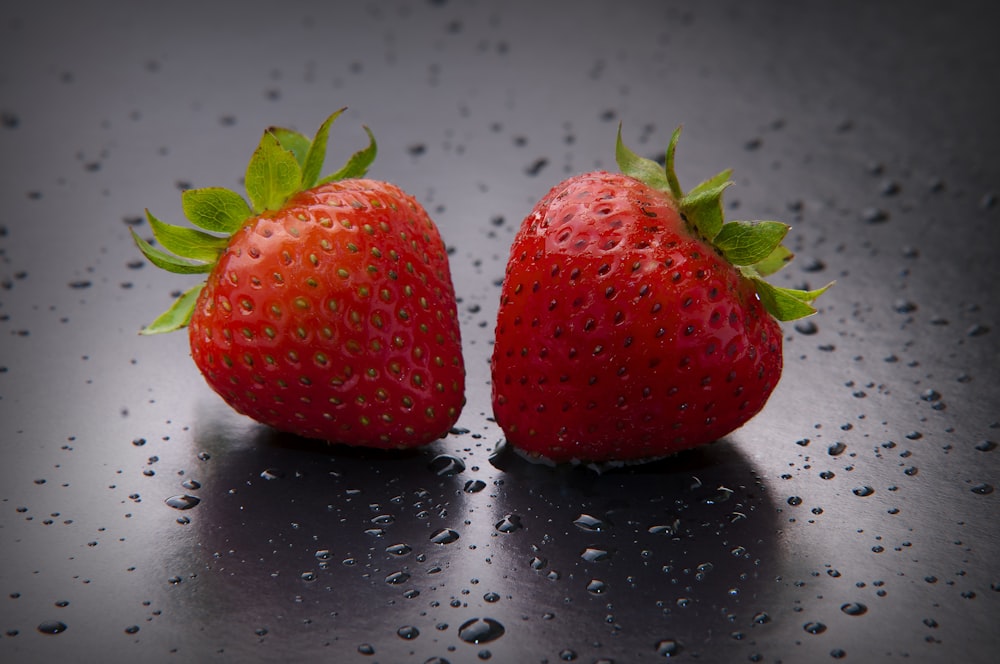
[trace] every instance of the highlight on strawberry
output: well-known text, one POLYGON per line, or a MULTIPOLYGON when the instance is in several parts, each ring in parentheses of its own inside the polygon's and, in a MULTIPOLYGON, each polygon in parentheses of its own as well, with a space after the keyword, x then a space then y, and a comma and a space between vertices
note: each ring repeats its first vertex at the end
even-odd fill
POLYGON ((790 227, 777 221, 724 221, 722 194, 731 183, 729 169, 684 192, 675 174, 674 159, 680 128, 671 135, 664 164, 637 155, 623 144, 619 127, 615 156, 621 173, 593 172, 573 176, 552 188, 525 218, 512 243, 501 293, 492 361, 492 397, 494 414, 509 444, 529 458, 554 462, 622 462, 658 458, 714 441, 742 426, 764 407, 782 372, 782 333, 780 323, 816 313, 813 303, 831 284, 815 290, 780 288, 764 280, 788 264, 794 254, 781 243, 790 227))
POLYGON ((367 126, 369 146, 353 154, 339 171, 320 177, 330 128, 345 108, 328 116, 312 139, 294 130, 274 127, 265 130, 245 172, 246 199, 232 190, 211 187, 183 191, 182 211, 194 227, 168 225, 145 211, 158 248, 132 231, 135 243, 150 262, 173 273, 207 275, 206 280, 185 291, 168 310, 141 331, 145 334, 164 333, 187 326, 192 358, 210 386, 237 411, 278 430, 337 443, 382 448, 407 448, 426 444, 447 434, 463 408, 465 375, 455 294, 445 245, 435 224, 418 201, 393 184, 364 178, 377 153, 376 141, 367 126))

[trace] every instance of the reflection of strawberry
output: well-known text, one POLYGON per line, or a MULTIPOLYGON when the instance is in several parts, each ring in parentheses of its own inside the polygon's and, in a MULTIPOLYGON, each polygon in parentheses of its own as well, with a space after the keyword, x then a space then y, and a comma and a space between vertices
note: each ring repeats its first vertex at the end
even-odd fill
POLYGON ((464 371, 455 298, 445 247, 434 224, 416 200, 392 184, 362 178, 376 154, 374 138, 338 172, 319 179, 331 123, 342 111, 327 118, 313 140, 290 130, 273 128, 266 131, 248 166, 245 182, 252 209, 236 192, 214 188, 189 190, 182 197, 187 219, 206 231, 167 225, 146 212, 154 235, 165 252, 134 235, 140 250, 156 265, 178 273, 208 273, 207 281, 184 293, 172 307, 143 331, 147 334, 170 331, 188 324, 192 357, 212 388, 236 410, 280 430, 341 443, 386 448, 417 446, 445 435, 456 420, 464 401, 464 371))
POLYGON ((745 423, 764 406, 782 370, 782 334, 777 320, 792 320, 815 312, 810 303, 826 289, 803 291, 774 287, 762 279, 790 261, 792 254, 781 243, 789 227, 775 221, 723 223, 721 194, 730 183, 727 170, 683 195, 672 166, 679 129, 668 146, 666 168, 632 153, 618 139, 616 155, 622 174, 598 172, 575 176, 554 187, 525 219, 513 242, 502 291, 492 363, 493 410, 509 442, 527 454, 557 461, 617 461, 660 456, 713 441, 745 423))

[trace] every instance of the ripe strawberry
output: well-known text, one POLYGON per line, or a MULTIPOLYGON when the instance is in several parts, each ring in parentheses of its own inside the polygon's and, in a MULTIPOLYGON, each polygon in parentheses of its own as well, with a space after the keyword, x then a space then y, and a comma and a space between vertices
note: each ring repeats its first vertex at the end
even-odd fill
POLYGON ((244 181, 252 208, 235 192, 217 188, 188 190, 182 196, 187 219, 204 230, 167 225, 146 211, 149 223, 164 252, 132 233, 139 248, 156 265, 177 273, 208 273, 207 281, 185 292, 170 309, 142 331, 146 334, 166 332, 188 325, 192 357, 211 387, 234 409, 276 429, 333 442, 383 448, 407 448, 443 437, 455 422, 464 403, 464 370, 456 303, 445 247, 434 224, 416 200, 392 184, 362 178, 376 155, 376 144, 369 130, 369 147, 354 154, 342 169, 330 176, 319 179, 330 126, 343 109, 324 121, 313 141, 290 129, 267 129, 249 164, 244 181))
POLYGON ((777 288, 762 279, 790 261, 792 254, 781 243, 789 227, 774 221, 723 223, 721 194, 730 183, 727 170, 683 195, 674 171, 673 160, 679 129, 670 140, 665 168, 628 150, 622 143, 620 129, 615 153, 622 173, 595 172, 575 176, 555 186, 526 217, 513 242, 502 290, 492 362, 493 411, 509 442, 526 455, 555 461, 605 462, 655 458, 710 442, 738 428, 761 410, 778 381, 782 370, 782 335, 778 320, 790 320, 815 313, 811 303, 830 286, 811 291, 777 288))

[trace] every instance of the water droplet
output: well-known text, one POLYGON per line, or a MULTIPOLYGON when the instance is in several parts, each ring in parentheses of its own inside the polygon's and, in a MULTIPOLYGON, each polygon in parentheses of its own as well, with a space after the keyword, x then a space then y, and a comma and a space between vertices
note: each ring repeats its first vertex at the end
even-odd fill
POLYGON ((453 529, 443 528, 432 533, 429 539, 432 543, 439 544, 449 544, 459 539, 459 533, 453 529))
POLYGON ((752 619, 754 623, 759 624, 766 624, 770 622, 771 618, 768 613, 764 612, 759 612, 754 615, 752 619))
POLYGON ((469 493, 477 493, 481 491, 486 487, 486 483, 481 480, 475 479, 477 480, 470 480, 466 482, 463 488, 464 492, 469 493))
POLYGON ((828 447, 828 454, 831 456, 839 456, 845 452, 848 446, 844 443, 839 441, 834 443, 828 447))
POLYGON ((807 632, 814 635, 822 634, 827 629, 826 625, 820 622, 816 621, 807 622, 803 625, 803 629, 807 632))
POLYGON ((873 224, 885 222, 889 219, 889 213, 883 209, 875 207, 868 207, 863 210, 861 214, 862 218, 866 223, 873 224))
POLYGON ((37 631, 43 634, 50 635, 54 635, 62 633, 68 628, 66 624, 60 621, 44 621, 37 626, 37 631))
POLYGON ((993 486, 987 483, 981 483, 972 487, 971 490, 974 493, 981 495, 987 495, 992 494, 994 490, 993 486))
POLYGON ((612 554, 607 550, 591 547, 587 547, 581 554, 582 559, 588 562, 597 562, 607 560, 612 554))
POLYGON ((498 532, 505 533, 511 533, 521 528, 522 526, 520 517, 516 515, 508 514, 502 520, 495 524, 495 528, 498 532))
POLYGON ((486 592, 483 597, 484 601, 490 603, 494 603, 500 600, 500 595, 495 592, 486 592))
POLYGON ((316 580, 317 576, 315 572, 311 571, 308 571, 301 573, 300 577, 302 581, 307 582, 312 582, 316 580))
POLYGON ((669 658, 680 654, 683 650, 682 644, 678 641, 674 639, 663 639, 656 644, 656 653, 661 656, 669 658))
POLYGON ((977 323, 970 326, 966 331, 967 336, 972 337, 977 337, 982 336, 986 334, 990 331, 990 327, 982 324, 977 323))
POLYGON ((650 534, 662 534, 671 537, 676 535, 680 527, 680 519, 674 519, 673 522, 664 524, 656 524, 651 526, 647 529, 650 534))
POLYGON ((808 320, 803 320, 795 323, 793 328, 799 333, 807 336, 816 334, 819 330, 819 329, 815 322, 808 320))
POLYGON ((372 655, 376 652, 374 648, 371 644, 365 643, 359 645, 357 649, 358 652, 363 655, 372 655))
POLYGON ((394 585, 399 585, 408 581, 411 575, 404 571, 397 571, 387 575, 384 580, 387 584, 394 585))
POLYGON ((274 468, 268 468, 261 472, 260 475, 261 478, 267 480, 277 480, 285 477, 284 471, 274 468))
POLYGON ((931 388, 924 390, 921 394, 921 399, 925 401, 932 402, 940 400, 942 395, 937 391, 931 388))
POLYGON ((912 301, 900 299, 895 301, 893 304, 893 310, 900 314, 912 313, 918 309, 918 305, 912 301))
POLYGON ((190 509, 196 506, 201 502, 200 498, 186 494, 182 494, 169 497, 163 501, 169 506, 178 510, 185 510, 190 509))
POLYGON ((135 634, 139 632, 141 628, 137 625, 133 625, 126 627, 125 630, 124 630, 126 634, 135 634))
POLYGON ((504 626, 496 620, 488 618, 475 618, 467 621, 460 626, 458 632, 459 638, 468 643, 478 644, 491 642, 501 637, 505 632, 504 626))
POLYGON ((865 604, 858 602, 850 602, 844 604, 840 607, 841 611, 850 616, 860 616, 865 614, 869 610, 865 604))
POLYGON ((608 526, 605 522, 598 518, 588 514, 580 514, 572 523, 582 530, 593 532, 599 532, 604 530, 608 526))
POLYGON ((724 486, 719 486, 713 494, 702 499, 702 503, 708 505, 713 505, 722 503, 728 501, 733 496, 734 491, 724 486))
POLYGON ((412 551, 412 548, 408 545, 404 543, 400 543, 386 547, 385 551, 390 554, 398 556, 402 556, 408 554, 412 551))
POLYGON ((427 467, 438 476, 451 476, 463 472, 466 468, 464 461, 456 456, 446 454, 442 454, 433 458, 427 467))
POLYGON ((975 447, 976 450, 984 452, 988 452, 993 450, 997 447, 997 443, 989 440, 981 440, 975 447))
POLYGON ((854 495, 861 497, 867 497, 873 495, 876 491, 870 486, 860 486, 853 489, 854 495))
POLYGON ((792 496, 787 499, 787 503, 791 506, 797 506, 801 505, 803 501, 801 497, 797 496, 792 496))
POLYGON ((401 638, 406 640, 410 640, 414 639, 418 637, 420 633, 417 627, 409 625, 405 625, 400 627, 397 631, 397 635, 401 638))
POLYGON ((835 473, 831 471, 822 471, 819 475, 820 478, 826 480, 830 480, 835 477, 835 473))

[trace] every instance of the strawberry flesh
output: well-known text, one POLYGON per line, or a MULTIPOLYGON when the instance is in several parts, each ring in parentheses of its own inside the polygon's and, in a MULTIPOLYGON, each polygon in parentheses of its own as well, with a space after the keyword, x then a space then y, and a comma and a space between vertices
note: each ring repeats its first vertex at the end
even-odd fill
POLYGON ((527 217, 513 243, 501 297, 493 358, 493 399, 495 415, 509 442, 525 453, 555 461, 639 460, 667 455, 716 440, 742 425, 761 410, 782 374, 782 335, 777 321, 765 310, 753 285, 710 244, 691 234, 672 196, 625 175, 597 172, 573 177, 552 189, 527 217))
POLYGON ((420 445, 445 435, 456 420, 464 402, 464 372, 454 291, 444 245, 435 226, 417 201, 393 185, 372 180, 354 179, 333 182, 293 195, 280 210, 263 212, 238 230, 209 276, 194 308, 189 327, 192 357, 212 388, 238 411, 275 428, 309 437, 364 446, 402 448, 420 445))

